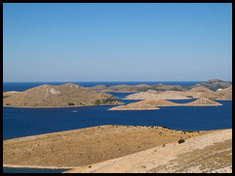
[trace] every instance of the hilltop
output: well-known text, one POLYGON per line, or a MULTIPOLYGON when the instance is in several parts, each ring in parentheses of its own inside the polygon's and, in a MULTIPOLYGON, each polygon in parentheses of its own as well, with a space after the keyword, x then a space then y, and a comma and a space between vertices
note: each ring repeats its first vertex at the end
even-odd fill
POLYGON ((14 107, 68 107, 79 106, 102 105, 108 105, 121 104, 121 102, 116 100, 114 96, 106 93, 97 93, 89 89, 72 83, 56 86, 52 85, 47 85, 47 84, 32 88, 27 90, 20 93, 16 93, 10 96, 3 99, 3 106, 14 107))

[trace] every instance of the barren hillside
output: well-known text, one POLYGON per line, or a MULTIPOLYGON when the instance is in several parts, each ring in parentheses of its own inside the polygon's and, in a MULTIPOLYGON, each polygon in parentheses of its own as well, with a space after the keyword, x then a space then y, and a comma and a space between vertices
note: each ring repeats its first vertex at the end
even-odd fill
POLYGON ((15 107, 60 107, 79 106, 98 105, 121 104, 121 102, 114 99, 116 98, 112 96, 112 95, 104 93, 96 93, 96 92, 84 87, 74 84, 69 83, 69 84, 60 85, 56 86, 50 85, 44 85, 29 89, 23 92, 15 94, 15 95, 7 97, 3 99, 3 104, 4 106, 15 107))
POLYGON ((151 110, 155 108, 156 109, 160 109, 157 107, 168 106, 218 106, 223 105, 219 103, 212 100, 210 100, 206 98, 199 98, 199 99, 192 102, 186 103, 175 103, 167 100, 159 99, 153 99, 145 100, 133 103, 130 103, 126 105, 122 105, 113 107, 108 110, 151 110))

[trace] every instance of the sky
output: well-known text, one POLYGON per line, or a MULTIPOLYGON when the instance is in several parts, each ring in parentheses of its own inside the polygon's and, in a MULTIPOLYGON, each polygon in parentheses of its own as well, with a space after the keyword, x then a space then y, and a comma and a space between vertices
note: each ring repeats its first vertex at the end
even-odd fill
POLYGON ((134 4, 130 3, 94 3, 88 4, 82 3, 3 3, 3 82, 43 82, 115 81, 205 81, 216 78, 228 81, 232 81, 232 3, 226 3, 138 3, 134 4))

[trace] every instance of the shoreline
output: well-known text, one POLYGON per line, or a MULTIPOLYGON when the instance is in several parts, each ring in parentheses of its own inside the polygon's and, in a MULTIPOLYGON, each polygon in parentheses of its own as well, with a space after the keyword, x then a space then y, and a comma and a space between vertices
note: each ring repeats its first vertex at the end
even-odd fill
POLYGON ((18 168, 33 169, 50 169, 54 170, 61 169, 72 169, 75 167, 54 167, 50 166, 52 167, 48 166, 50 167, 46 166, 34 166, 20 165, 15 165, 7 164, 3 164, 3 167, 6 168, 18 168))
POLYGON ((16 108, 33 108, 31 109, 36 108, 71 108, 75 107, 73 108, 77 107, 75 108, 79 107, 83 107, 98 106, 113 106, 125 104, 126 103, 121 103, 123 104, 116 104, 110 105, 112 104, 97 105, 93 105, 79 106, 39 106, 41 107, 37 106, 39 107, 25 106, 9 106, 3 105, 3 107, 16 108))

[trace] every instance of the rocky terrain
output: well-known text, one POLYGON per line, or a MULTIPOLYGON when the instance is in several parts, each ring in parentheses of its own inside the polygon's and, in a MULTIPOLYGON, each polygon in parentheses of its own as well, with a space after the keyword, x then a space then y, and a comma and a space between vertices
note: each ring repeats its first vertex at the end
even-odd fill
POLYGON ((116 100, 114 96, 106 93, 97 93, 87 88, 74 84, 69 83, 67 84, 55 86, 53 85, 44 85, 29 89, 20 93, 14 93, 13 95, 9 96, 10 93, 5 93, 5 97, 3 100, 3 106, 12 107, 31 107, 35 108, 46 107, 64 107, 79 106, 102 105, 109 105, 122 104, 121 102, 116 100))
POLYGON ((41 168, 71 168, 88 165, 116 158, 128 155, 155 147, 159 146, 162 148, 169 143, 177 142, 181 139, 187 140, 196 136, 200 136, 206 134, 211 133, 211 131, 181 131, 160 127, 134 126, 108 125, 100 126, 74 130, 52 133, 5 140, 3 142, 3 167, 18 167, 41 168))
POLYGON ((199 99, 192 102, 186 103, 175 103, 167 100, 159 99, 153 99, 145 100, 133 103, 130 103, 126 105, 116 106, 109 109, 110 110, 147 110, 160 109, 157 107, 168 106, 219 106, 223 105, 219 103, 206 98, 199 98, 199 99))
POLYGON ((195 86, 191 86, 173 85, 158 84, 154 85, 143 84, 137 85, 117 85, 115 86, 99 85, 89 88, 91 89, 98 92, 144 92, 150 90, 154 90, 159 92, 166 91, 186 91, 191 89, 197 87, 207 88, 213 91, 215 91, 219 89, 223 89, 228 88, 233 85, 232 84, 228 82, 217 79, 211 79, 204 83, 193 85, 195 86))
POLYGON ((180 143, 179 141, 177 142, 168 143, 162 146, 153 147, 153 148, 132 154, 114 159, 109 160, 80 167, 64 172, 67 173, 232 173, 232 129, 224 130, 215 131, 211 133, 191 138, 184 140, 180 143))

